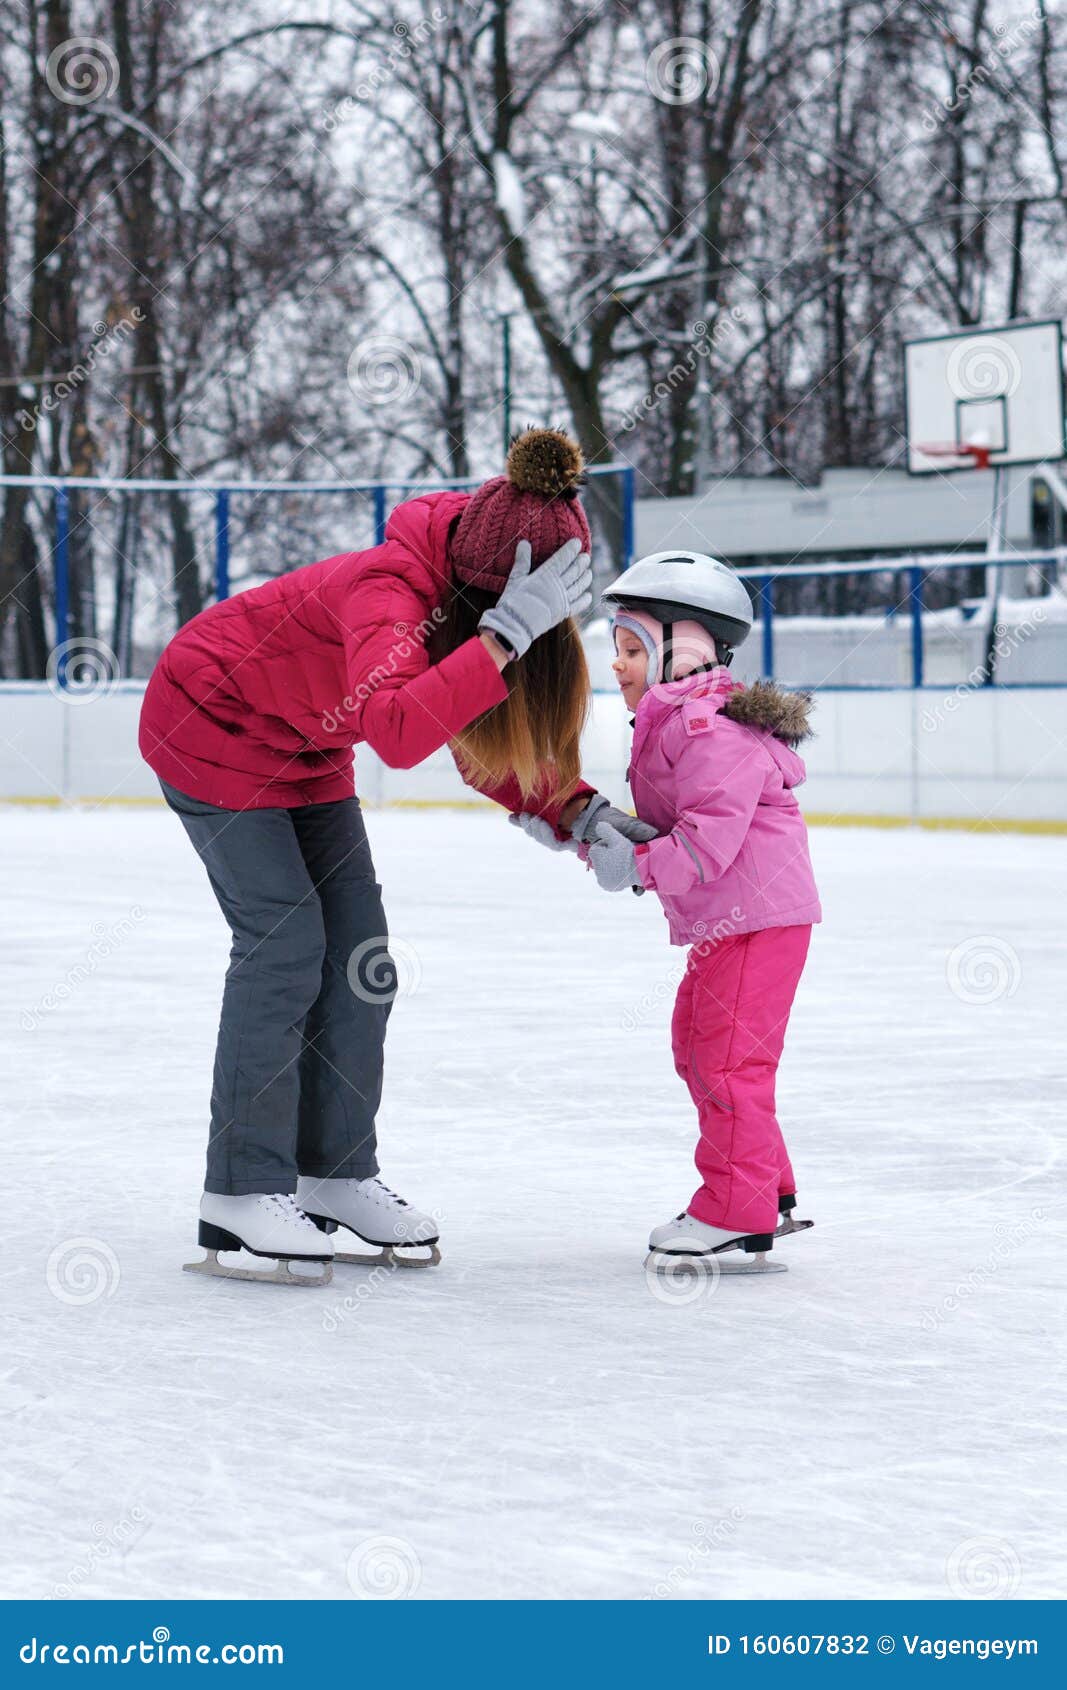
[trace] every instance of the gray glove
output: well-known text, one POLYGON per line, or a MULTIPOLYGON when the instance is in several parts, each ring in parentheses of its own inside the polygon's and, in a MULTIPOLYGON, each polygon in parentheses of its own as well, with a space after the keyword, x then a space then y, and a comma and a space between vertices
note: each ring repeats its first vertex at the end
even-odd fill
POLYGON ((596 830, 597 837, 589 846, 588 856, 599 886, 606 891, 619 891, 640 885, 636 867, 634 844, 609 823, 601 821, 596 830))
POLYGON ((535 640, 570 616, 578 614, 592 604, 590 555, 582 552, 580 539, 572 538, 561 547, 535 571, 531 572, 531 547, 527 540, 518 541, 511 574, 496 604, 484 612, 478 624, 479 630, 498 634, 517 657, 521 657, 535 640))
POLYGON ((508 819, 511 824, 518 827, 530 838, 555 852, 578 852, 580 848, 576 840, 559 841, 554 828, 540 816, 524 813, 509 815, 508 819))
POLYGON ((581 842, 591 843, 596 837, 596 822, 608 823, 618 832, 634 843, 646 842, 658 836, 656 829, 649 824, 616 808, 603 794, 598 792, 593 794, 588 803, 579 813, 571 828, 571 837, 581 842))

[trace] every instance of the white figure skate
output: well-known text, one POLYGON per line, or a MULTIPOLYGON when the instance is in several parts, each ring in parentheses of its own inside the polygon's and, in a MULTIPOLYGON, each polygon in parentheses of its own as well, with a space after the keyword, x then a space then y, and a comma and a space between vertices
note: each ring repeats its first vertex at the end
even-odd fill
POLYGON ((381 1265, 420 1268, 438 1265, 440 1259, 438 1226, 433 1217, 417 1210, 375 1177, 364 1179, 321 1179, 302 1175, 298 1181, 297 1200, 300 1207, 326 1235, 342 1227, 376 1249, 377 1253, 334 1251, 334 1262, 366 1266, 381 1265))
MULTIPOLYGON (((688 1270, 694 1273, 711 1270, 726 1275, 754 1275, 787 1272, 786 1265, 768 1260, 776 1234, 753 1235, 715 1228, 684 1211, 671 1221, 654 1229, 650 1236, 646 1268, 675 1275, 688 1270), (744 1252, 745 1259, 737 1262, 722 1258, 738 1251, 744 1252)), ((802 1230, 795 1225, 789 1230, 802 1230)))
POLYGON ((198 1242, 208 1251, 205 1260, 185 1264, 185 1271, 230 1279, 308 1286, 323 1286, 332 1280, 333 1246, 288 1194, 258 1194, 235 1196, 204 1192, 201 1200, 198 1242), (275 1259, 276 1266, 266 1271, 228 1265, 219 1260, 219 1253, 243 1250, 254 1256, 275 1259), (314 1271, 300 1271, 299 1264, 305 1264, 314 1271))

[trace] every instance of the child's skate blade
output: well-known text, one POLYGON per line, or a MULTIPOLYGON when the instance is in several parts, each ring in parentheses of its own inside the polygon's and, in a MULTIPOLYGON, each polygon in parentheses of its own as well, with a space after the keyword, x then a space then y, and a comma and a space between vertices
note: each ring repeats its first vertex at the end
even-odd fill
POLYGON ((273 1269, 254 1269, 223 1262, 218 1249, 208 1249, 204 1260, 183 1264, 183 1271, 224 1279, 269 1284, 281 1284, 305 1287, 320 1287, 330 1284, 332 1277, 332 1263, 315 1258, 268 1258, 276 1261, 273 1269))
POLYGON ((782 1219, 774 1234, 775 1238, 783 1238, 813 1228, 815 1223, 811 1220, 794 1220, 791 1214, 786 1214, 782 1219))
POLYGON ((765 1253, 745 1254, 740 1260, 724 1259, 723 1252, 701 1253, 652 1251, 646 1259, 645 1268, 674 1279, 706 1277, 711 1278, 740 1276, 755 1277, 763 1275, 789 1272, 787 1264, 772 1262, 765 1253))

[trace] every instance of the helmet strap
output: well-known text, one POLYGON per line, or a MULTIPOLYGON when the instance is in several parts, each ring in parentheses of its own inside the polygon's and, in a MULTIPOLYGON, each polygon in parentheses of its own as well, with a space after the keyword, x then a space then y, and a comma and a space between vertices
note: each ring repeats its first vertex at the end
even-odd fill
POLYGON ((663 646, 663 679, 665 683, 673 681, 673 623, 667 622, 663 624, 664 633, 663 646))

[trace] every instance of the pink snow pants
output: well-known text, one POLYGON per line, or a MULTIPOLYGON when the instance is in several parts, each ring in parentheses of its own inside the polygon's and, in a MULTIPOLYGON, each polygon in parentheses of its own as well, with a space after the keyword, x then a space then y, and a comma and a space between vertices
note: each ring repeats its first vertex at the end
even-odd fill
POLYGON ((690 949, 671 1024, 674 1062, 698 1109, 700 1136, 694 1160, 703 1182, 689 1203, 689 1213, 707 1224, 758 1235, 776 1230, 779 1193, 794 1193, 795 1182, 775 1111, 775 1078, 789 1016, 810 943, 811 926, 776 927, 698 944, 690 949))

